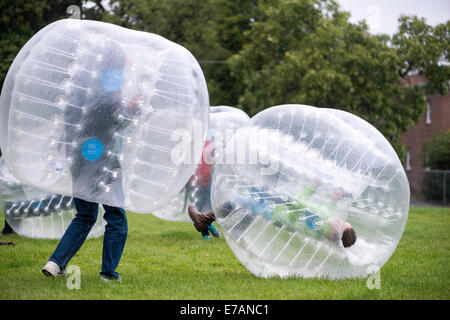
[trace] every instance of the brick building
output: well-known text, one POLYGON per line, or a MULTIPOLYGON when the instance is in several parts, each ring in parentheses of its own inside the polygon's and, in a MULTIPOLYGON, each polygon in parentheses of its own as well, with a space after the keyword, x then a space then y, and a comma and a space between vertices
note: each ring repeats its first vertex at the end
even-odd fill
MULTIPOLYGON (((402 141, 407 148, 406 159, 403 159, 404 168, 407 174, 410 185, 411 193, 418 194, 421 192, 421 184, 426 167, 425 158, 423 152, 423 145, 438 131, 450 130, 450 94, 443 96, 438 93, 431 95, 427 95, 428 107, 426 112, 420 116, 418 123, 407 130, 402 137, 402 141)), ((413 75, 408 78, 411 85, 423 85, 426 81, 425 77, 418 75, 413 75)))

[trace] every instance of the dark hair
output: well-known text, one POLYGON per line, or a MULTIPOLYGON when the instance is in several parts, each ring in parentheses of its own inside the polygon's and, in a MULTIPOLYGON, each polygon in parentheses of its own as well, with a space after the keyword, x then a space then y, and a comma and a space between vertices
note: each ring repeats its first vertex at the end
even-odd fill
POLYGON ((346 248, 352 246, 356 241, 357 236, 355 230, 352 228, 347 228, 349 229, 345 229, 342 235, 342 237, 341 239, 344 247, 346 248))

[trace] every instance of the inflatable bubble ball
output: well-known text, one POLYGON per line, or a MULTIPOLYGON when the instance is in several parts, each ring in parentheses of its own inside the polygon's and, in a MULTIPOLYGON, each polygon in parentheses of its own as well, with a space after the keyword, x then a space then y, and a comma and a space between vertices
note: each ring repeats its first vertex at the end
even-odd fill
MULTIPOLYGON (((3 213, 4 217, 15 233, 21 236, 29 238, 50 239, 60 239, 76 214, 76 210, 73 201, 71 197, 53 194, 28 186, 24 185, 11 175, 3 161, 0 161, 0 213, 3 213)), ((96 238, 101 237, 104 233, 106 222, 102 217, 104 212, 101 206, 96 222, 89 233, 88 238, 96 238)))
POLYGON ((211 210, 211 182, 215 163, 224 163, 225 160, 223 151, 227 140, 233 135, 236 130, 244 125, 249 120, 249 116, 243 111, 237 108, 226 106, 212 106, 210 109, 210 117, 207 137, 201 161, 194 173, 182 190, 167 204, 161 208, 153 212, 154 215, 162 219, 170 221, 191 222, 187 210, 188 206, 192 204, 201 212, 206 212, 211 210))
POLYGON ((0 146, 8 166, 15 177, 25 184, 54 193, 119 207, 142 213, 148 213, 172 199, 186 183, 194 171, 200 159, 209 117, 209 99, 205 80, 200 66, 188 50, 158 35, 127 29, 107 23, 87 20, 67 19, 54 22, 37 33, 23 47, 11 65, 3 86, 0 101, 0 146))
POLYGON ((254 274, 261 277, 294 277, 340 279, 344 278, 365 277, 376 268, 381 268, 393 253, 401 237, 407 220, 410 194, 408 181, 401 163, 389 142, 371 125, 359 117, 343 111, 299 105, 283 105, 266 109, 252 118, 245 127, 238 129, 227 145, 238 144, 243 153, 238 156, 235 164, 216 165, 212 188, 212 205, 223 234, 231 249, 244 266, 254 274))

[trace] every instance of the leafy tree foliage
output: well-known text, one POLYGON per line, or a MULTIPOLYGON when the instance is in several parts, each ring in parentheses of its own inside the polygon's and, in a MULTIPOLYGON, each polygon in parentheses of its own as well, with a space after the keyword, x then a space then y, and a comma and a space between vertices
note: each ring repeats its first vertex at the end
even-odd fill
POLYGON ((429 141, 425 144, 424 149, 424 154, 427 160, 427 164, 431 169, 442 170, 450 170, 450 130, 449 130, 439 132, 429 141))
POLYGON ((64 18, 69 16, 66 11, 69 5, 75 5, 82 6, 82 1, 78 0, 58 0, 54 1, 36 0, 4 0, 0 2, 0 12, 2 12, 0 19, 0 86, 2 86, 8 70, 14 58, 22 47, 35 33, 48 24, 59 19, 64 18))
POLYGON ((2 83, 11 62, 24 43, 37 31, 52 21, 69 16, 65 11, 70 4, 79 5, 82 9, 82 18, 111 22, 126 27, 159 34, 188 48, 199 61, 207 80, 211 106, 223 104, 241 107, 251 115, 273 105, 290 103, 307 104, 319 107, 338 108, 354 113, 376 126, 391 142, 402 157, 403 149, 399 141, 402 132, 415 123, 426 108, 425 94, 437 91, 444 95, 449 89, 449 22, 433 27, 426 24, 425 20, 417 17, 400 17, 398 31, 393 37, 369 34, 366 23, 349 23, 349 13, 344 12, 334 0, 111 0, 58 0, 54 1, 36 0, 5 0, 0 3, 0 83, 2 83), (412 71, 426 76, 428 83, 425 87, 408 85, 408 76, 412 71))
POLYGON ((415 16, 402 16, 399 20, 399 31, 392 37, 392 43, 400 59, 399 72, 400 77, 404 78, 411 72, 416 72, 425 76, 428 81, 426 88, 429 93, 433 93, 437 91, 444 96, 449 90, 450 69, 449 63, 450 41, 450 20, 433 28, 427 24, 423 18, 419 18, 415 16), (447 64, 441 62, 446 60, 447 64))
MULTIPOLYGON (((349 15, 345 12, 332 0, 307 0, 301 1, 279 0, 259 3, 260 20, 256 21, 246 35, 249 40, 238 53, 229 59, 233 75, 244 80, 244 90, 239 99, 239 105, 252 114, 273 105, 292 103, 310 104, 319 107, 337 108, 354 113, 373 124, 387 137, 401 155, 404 151, 399 140, 402 132, 415 123, 425 109, 425 88, 414 86, 405 86, 400 80, 414 70, 420 71, 431 77, 437 69, 446 70, 438 65, 438 57, 442 56, 449 39, 443 26, 439 26, 429 32, 428 42, 401 42, 397 39, 420 37, 418 33, 405 26, 411 21, 404 17, 400 19, 401 27, 392 41, 388 36, 375 36, 369 33, 366 23, 354 24, 349 22, 349 15), (418 48, 431 44, 435 49, 428 49, 434 58, 427 60, 427 54, 418 55, 409 54, 408 45, 418 48), (405 65, 411 66, 411 70, 405 70, 405 65)), ((440 76, 430 86, 430 90, 438 86, 447 84, 449 79, 443 70, 440 76)), ((410 18, 414 23, 417 18, 410 18)))
POLYGON ((154 0, 146 1, 124 0, 114 0, 110 2, 112 9, 111 15, 107 17, 103 16, 105 20, 127 27, 155 33, 184 46, 190 50, 200 63, 207 81, 211 105, 223 104, 228 105, 236 105, 239 94, 235 89, 240 79, 233 78, 229 67, 226 63, 226 59, 241 48, 243 29, 249 29, 251 10, 256 1, 241 0, 237 1, 221 0, 180 0, 162 1, 154 0))

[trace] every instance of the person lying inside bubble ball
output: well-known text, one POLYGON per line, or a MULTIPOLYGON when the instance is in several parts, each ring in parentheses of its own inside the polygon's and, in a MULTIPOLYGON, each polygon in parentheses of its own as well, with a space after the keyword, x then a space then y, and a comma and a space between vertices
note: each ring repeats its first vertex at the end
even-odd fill
POLYGON ((316 192, 321 180, 315 179, 312 185, 308 185, 303 188, 301 192, 288 203, 276 206, 272 215, 272 219, 277 227, 285 227, 288 231, 293 232, 300 231, 304 234, 315 236, 320 235, 325 237, 332 242, 337 243, 342 231, 341 241, 345 248, 352 246, 356 241, 356 233, 351 224, 339 218, 334 217, 337 207, 337 202, 348 195, 341 187, 335 188, 330 202, 325 206, 309 200, 316 192))
MULTIPOLYGON (((221 216, 226 217, 242 208, 252 213, 245 216, 240 222, 241 230, 245 230, 250 224, 254 220, 254 216, 260 215, 267 220, 272 220, 277 227, 284 227, 287 231, 294 232, 299 232, 316 238, 324 237, 333 243, 339 243, 339 235, 343 232, 340 238, 344 247, 347 248, 353 245, 356 241, 357 235, 351 224, 333 216, 337 209, 337 203, 341 198, 349 196, 342 188, 335 188, 330 203, 326 205, 320 205, 308 200, 312 195, 316 193, 317 189, 321 183, 319 179, 315 178, 312 185, 305 186, 299 194, 292 199, 285 201, 280 197, 272 196, 268 193, 252 187, 248 196, 238 196, 232 201, 227 201, 221 206, 220 211, 221 216)), ((213 211, 202 214, 191 205, 188 210, 191 218, 197 230, 202 230, 207 223, 215 220, 215 215, 213 211)))

